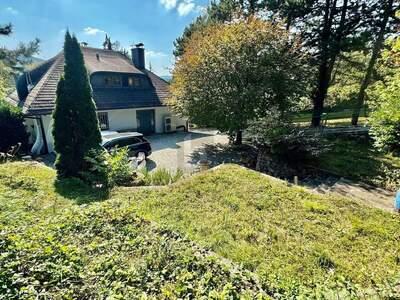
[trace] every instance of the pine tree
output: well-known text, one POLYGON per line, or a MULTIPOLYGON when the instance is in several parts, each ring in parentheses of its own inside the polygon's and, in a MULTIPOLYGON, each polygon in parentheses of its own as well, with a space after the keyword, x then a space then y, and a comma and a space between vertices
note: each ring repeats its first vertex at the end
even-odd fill
POLYGON ((53 116, 54 122, 53 131, 54 143, 57 154, 56 166, 59 177, 80 177, 81 172, 86 171, 88 166, 84 158, 88 153, 92 149, 98 148, 101 142, 101 138, 95 104, 92 98, 92 93, 82 53, 76 37, 67 32, 65 36, 64 51, 65 64, 64 67, 64 73, 58 84, 57 91, 56 106, 53 116))

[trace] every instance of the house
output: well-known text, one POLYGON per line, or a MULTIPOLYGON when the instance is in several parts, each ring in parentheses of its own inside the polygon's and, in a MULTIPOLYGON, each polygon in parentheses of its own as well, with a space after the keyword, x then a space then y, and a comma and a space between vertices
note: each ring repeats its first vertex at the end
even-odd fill
MULTIPOLYGON (((168 83, 149 70, 145 69, 145 51, 143 44, 139 44, 131 50, 133 59, 117 51, 85 47, 81 47, 93 92, 93 97, 96 104, 98 117, 101 130, 122 131, 137 131, 145 134, 160 133, 180 128, 187 129, 187 121, 174 115, 165 103, 169 95, 169 87, 168 83)), ((26 116, 25 121, 33 145, 32 150, 33 154, 45 153, 54 151, 52 132, 52 114, 55 104, 57 84, 63 72, 64 62, 64 57, 62 52, 49 60, 42 63, 33 69, 19 77, 16 82, 16 91, 7 97, 7 101, 16 106, 20 106, 26 116)))

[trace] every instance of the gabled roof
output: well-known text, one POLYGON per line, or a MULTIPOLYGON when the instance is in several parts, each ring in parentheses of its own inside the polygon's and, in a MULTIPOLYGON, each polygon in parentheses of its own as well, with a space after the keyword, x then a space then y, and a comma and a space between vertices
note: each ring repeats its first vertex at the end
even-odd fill
MULTIPOLYGON (((122 73, 142 75, 147 77, 151 83, 149 89, 139 89, 122 87, 120 88, 115 88, 93 87, 93 97, 98 110, 120 109, 162 106, 169 95, 169 88, 168 83, 153 73, 147 70, 140 70, 136 68, 128 57, 117 51, 83 47, 82 50, 86 67, 88 71, 89 75, 99 72, 105 72, 122 73)), ((16 91, 7 97, 6 100, 16 106, 20 106, 27 115, 34 115, 47 114, 53 111, 55 104, 57 84, 63 72, 64 66, 64 57, 63 53, 59 53, 58 55, 43 63, 28 73, 36 75, 31 77, 34 86, 25 99, 19 99, 18 94, 16 91)))

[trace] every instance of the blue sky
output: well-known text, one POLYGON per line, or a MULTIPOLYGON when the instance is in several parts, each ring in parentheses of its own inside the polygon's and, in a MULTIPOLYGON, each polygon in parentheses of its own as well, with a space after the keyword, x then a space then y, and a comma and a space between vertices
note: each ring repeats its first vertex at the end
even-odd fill
POLYGON ((141 42, 145 43, 147 64, 151 62, 154 71, 160 75, 168 75, 173 63, 173 41, 182 33, 184 28, 196 17, 207 4, 209 0, 0 0, 0 24, 11 22, 14 26, 14 33, 9 37, 0 37, 0 46, 11 48, 15 47, 20 41, 26 42, 36 37, 41 40, 41 51, 38 57, 47 59, 59 52, 62 47, 64 34, 66 28, 77 35, 78 39, 89 43, 93 47, 101 47, 106 32, 110 35, 112 40, 118 40, 126 48, 135 43, 141 42))

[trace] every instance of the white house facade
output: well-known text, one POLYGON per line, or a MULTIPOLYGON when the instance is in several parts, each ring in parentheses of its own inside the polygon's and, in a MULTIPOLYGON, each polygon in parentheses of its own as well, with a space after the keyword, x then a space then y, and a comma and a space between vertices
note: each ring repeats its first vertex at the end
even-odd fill
MULTIPOLYGON (((101 130, 116 131, 122 132, 127 131, 137 131, 146 134, 170 132, 179 129, 187 130, 187 120, 176 116, 166 104, 166 100, 169 96, 169 87, 168 83, 150 71, 145 69, 144 52, 142 44, 132 49, 132 59, 117 51, 83 47, 82 51, 93 92, 93 98, 96 104, 98 117, 101 130)), ((7 97, 7 101, 22 108, 26 116, 25 123, 31 139, 33 155, 54 152, 54 143, 52 133, 52 113, 54 109, 56 96, 56 90, 59 79, 63 72, 64 60, 63 52, 21 76, 17 81, 17 88, 15 92, 7 97)))

